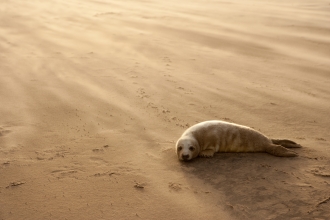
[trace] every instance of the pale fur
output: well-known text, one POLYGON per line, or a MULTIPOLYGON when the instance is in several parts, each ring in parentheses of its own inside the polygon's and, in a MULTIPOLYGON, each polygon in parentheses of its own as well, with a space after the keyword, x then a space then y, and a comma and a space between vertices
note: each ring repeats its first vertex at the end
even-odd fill
POLYGON ((288 157, 297 156, 295 152, 287 149, 284 147, 302 147, 298 144, 289 140, 270 139, 261 133, 249 127, 218 120, 211 121, 207 121, 196 124, 187 129, 178 140, 176 144, 176 149, 179 160, 190 160, 198 156, 205 157, 212 157, 215 152, 265 152, 277 156, 284 156, 288 157))

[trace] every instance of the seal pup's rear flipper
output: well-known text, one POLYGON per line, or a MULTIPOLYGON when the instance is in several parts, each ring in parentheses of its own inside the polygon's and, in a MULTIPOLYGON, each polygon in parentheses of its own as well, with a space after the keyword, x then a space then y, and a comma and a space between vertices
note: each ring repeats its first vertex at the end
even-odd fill
POLYGON ((276 145, 280 145, 287 148, 300 148, 303 147, 299 144, 293 141, 285 139, 271 139, 272 143, 276 145))
POLYGON ((295 157, 299 155, 293 151, 289 150, 284 147, 280 145, 279 145, 272 144, 267 147, 266 147, 265 151, 270 154, 275 156, 282 157, 295 157))

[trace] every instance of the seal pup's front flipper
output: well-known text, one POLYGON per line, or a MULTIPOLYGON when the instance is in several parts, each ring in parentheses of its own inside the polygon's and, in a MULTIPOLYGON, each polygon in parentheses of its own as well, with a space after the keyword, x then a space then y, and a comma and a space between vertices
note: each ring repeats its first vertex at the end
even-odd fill
POLYGON ((208 149, 201 151, 198 156, 201 157, 213 157, 215 152, 215 150, 213 149, 208 149))

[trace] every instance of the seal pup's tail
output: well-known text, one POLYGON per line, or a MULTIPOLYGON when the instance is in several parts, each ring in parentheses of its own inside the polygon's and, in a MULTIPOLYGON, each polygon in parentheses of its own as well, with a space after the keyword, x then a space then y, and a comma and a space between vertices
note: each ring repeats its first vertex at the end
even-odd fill
POLYGON ((278 145, 280 145, 286 148, 300 148, 303 147, 299 144, 293 141, 285 139, 271 139, 272 143, 278 145))

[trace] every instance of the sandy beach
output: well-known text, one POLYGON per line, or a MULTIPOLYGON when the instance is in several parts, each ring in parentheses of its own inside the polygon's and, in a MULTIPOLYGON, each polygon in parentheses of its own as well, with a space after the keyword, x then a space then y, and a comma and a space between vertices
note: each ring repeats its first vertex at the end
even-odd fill
POLYGON ((259 1, 173 0, 69 0, 31 1, 2 0, 0 7, 0 220, 38 219, 70 219, 74 220, 105 219, 220 219, 224 220, 257 219, 330 220, 330 2, 326 0, 259 1), (218 153, 212 158, 199 158, 187 163, 179 161, 174 150, 175 143, 184 130, 195 123, 213 119, 218 119, 249 126, 273 138, 286 138, 298 142, 304 148, 293 150, 300 155, 294 158, 282 158, 263 153, 218 153))

